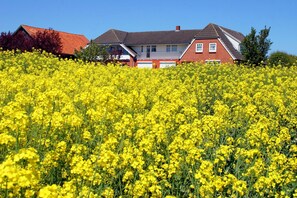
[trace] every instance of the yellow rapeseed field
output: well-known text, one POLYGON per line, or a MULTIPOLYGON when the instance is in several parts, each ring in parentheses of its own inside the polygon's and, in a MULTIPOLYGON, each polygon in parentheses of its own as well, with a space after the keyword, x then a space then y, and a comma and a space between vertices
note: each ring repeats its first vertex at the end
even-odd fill
POLYGON ((190 63, 173 68, 153 70, 122 67, 115 65, 104 66, 72 60, 62 60, 45 53, 26 53, 0 52, 0 197, 68 197, 164 197, 168 198, 179 197, 297 197, 297 67, 253 68, 230 65, 206 65, 190 63))

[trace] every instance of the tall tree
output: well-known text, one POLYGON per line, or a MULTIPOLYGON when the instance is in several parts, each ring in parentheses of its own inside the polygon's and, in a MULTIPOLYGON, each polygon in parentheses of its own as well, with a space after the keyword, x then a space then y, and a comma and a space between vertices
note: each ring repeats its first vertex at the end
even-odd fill
POLYGON ((251 65, 257 65, 255 66, 261 65, 261 63, 266 61, 267 59, 267 54, 270 49, 270 47, 272 43, 268 38, 270 30, 270 26, 268 29, 265 25, 265 28, 260 31, 258 36, 257 34, 256 36, 256 29, 252 27, 250 32, 241 43, 241 52, 245 58, 246 61, 251 65))

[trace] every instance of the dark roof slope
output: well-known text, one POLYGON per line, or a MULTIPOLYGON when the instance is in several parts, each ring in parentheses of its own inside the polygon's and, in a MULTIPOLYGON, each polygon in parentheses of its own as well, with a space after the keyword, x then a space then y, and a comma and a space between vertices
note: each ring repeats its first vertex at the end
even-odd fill
POLYGON ((210 39, 219 38, 219 36, 217 31, 215 27, 214 28, 214 24, 208 24, 205 28, 200 31, 195 37, 197 39, 210 39))
POLYGON ((243 60, 243 57, 240 52, 235 49, 229 39, 228 39, 223 31, 223 30, 232 36, 240 41, 241 41, 245 38, 244 37, 241 33, 222 27, 211 23, 205 27, 200 33, 195 36, 196 39, 207 39, 220 38, 223 43, 226 47, 227 49, 233 56, 236 60, 243 60))
POLYGON ((116 44, 123 43, 125 38, 128 33, 123 31, 112 29, 110 30, 109 30, 95 39, 94 42, 100 44, 116 44))
POLYGON ((228 29, 224 27, 220 26, 221 30, 222 29, 229 34, 237 39, 237 40, 242 41, 243 41, 243 40, 245 37, 242 33, 234 31, 235 30, 228 29))
POLYGON ((182 30, 178 31, 160 31, 144 32, 140 32, 128 33, 128 34, 124 42, 124 43, 128 45, 155 44, 189 44, 192 40, 196 34, 197 34, 201 31, 199 30, 182 30))
POLYGON ((169 31, 162 31, 140 32, 132 32, 130 33, 118 30, 109 30, 95 39, 94 42, 100 44, 115 44, 124 43, 125 45, 158 44, 186 44, 190 43, 195 36, 197 34, 201 31, 199 30, 191 30, 169 31))

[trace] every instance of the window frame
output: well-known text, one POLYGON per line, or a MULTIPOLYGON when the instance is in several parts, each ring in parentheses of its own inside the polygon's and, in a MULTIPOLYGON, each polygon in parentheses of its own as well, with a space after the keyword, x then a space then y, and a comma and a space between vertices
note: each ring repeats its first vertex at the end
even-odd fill
POLYGON ((151 47, 152 46, 148 45, 146 47, 146 58, 151 58, 151 47))
POLYGON ((196 43, 196 53, 203 53, 203 43, 196 43), (201 49, 199 51, 198 49, 198 45, 201 45, 201 49))
POLYGON ((151 48, 151 52, 157 52, 157 46, 156 45, 152 45, 151 48))
POLYGON ((212 53, 217 52, 217 43, 209 43, 209 52, 212 53), (212 44, 213 45, 216 47, 213 49, 211 49, 212 44))
POLYGON ((173 52, 177 52, 177 50, 178 46, 176 45, 171 45, 171 51, 173 52))
POLYGON ((171 52, 171 45, 166 45, 166 52, 171 52))

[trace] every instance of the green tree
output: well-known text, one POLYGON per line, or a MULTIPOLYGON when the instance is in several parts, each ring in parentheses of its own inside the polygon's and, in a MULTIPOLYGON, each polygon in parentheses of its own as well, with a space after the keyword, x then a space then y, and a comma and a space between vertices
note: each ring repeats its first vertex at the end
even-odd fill
POLYGON ((97 62, 97 61, 101 62, 106 63, 109 58, 108 47, 108 46, 101 45, 95 44, 92 40, 89 45, 85 48, 81 48, 78 52, 78 50, 75 50, 75 54, 76 58, 80 59, 86 62, 88 61, 97 62))
POLYGON ((293 62, 293 64, 297 65, 297 56, 295 55, 289 55, 291 59, 293 62))
POLYGON ((284 52, 276 51, 278 52, 273 52, 269 57, 269 64, 271 65, 275 65, 290 66, 294 64, 295 60, 293 55, 288 54, 284 52))
POLYGON ((259 66, 260 65, 267 60, 267 54, 270 49, 270 47, 272 43, 268 38, 270 30, 270 26, 268 29, 265 25, 265 28, 260 31, 258 35, 256 35, 256 29, 252 27, 250 32, 241 43, 241 52, 245 58, 248 64, 253 65, 259 66))

